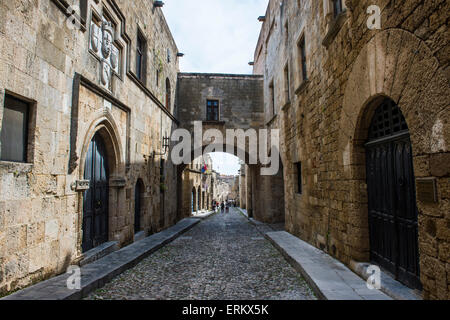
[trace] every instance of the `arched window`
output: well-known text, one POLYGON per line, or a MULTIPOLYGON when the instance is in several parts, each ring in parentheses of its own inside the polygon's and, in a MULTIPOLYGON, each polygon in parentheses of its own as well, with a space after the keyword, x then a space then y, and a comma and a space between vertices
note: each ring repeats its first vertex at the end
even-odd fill
POLYGON ((166 107, 169 111, 170 110, 171 104, 171 86, 170 81, 167 77, 166 82, 166 107))

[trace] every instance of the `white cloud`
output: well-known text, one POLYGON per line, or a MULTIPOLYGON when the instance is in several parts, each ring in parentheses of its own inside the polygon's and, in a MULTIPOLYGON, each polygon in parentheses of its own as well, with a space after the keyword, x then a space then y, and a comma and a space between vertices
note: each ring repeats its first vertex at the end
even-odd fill
POLYGON ((262 24, 257 20, 258 16, 264 15, 268 4, 268 0, 198 0, 194 1, 182 0, 166 0, 163 11, 179 50, 186 54, 180 61, 180 68, 182 72, 229 73, 252 73, 252 69, 247 63, 253 61, 254 53, 262 24))

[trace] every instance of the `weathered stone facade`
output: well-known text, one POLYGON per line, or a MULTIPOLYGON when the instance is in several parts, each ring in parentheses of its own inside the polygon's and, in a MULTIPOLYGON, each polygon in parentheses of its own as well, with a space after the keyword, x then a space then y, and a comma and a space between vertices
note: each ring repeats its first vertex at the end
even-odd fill
POLYGON ((83 184, 86 159, 93 136, 100 136, 106 147, 109 166, 107 241, 117 241, 121 247, 134 241, 135 225, 134 195, 138 180, 142 184, 140 228, 147 234, 156 232, 175 223, 178 219, 176 203, 172 198, 176 191, 176 169, 168 159, 168 154, 163 155, 162 138, 171 134, 178 123, 173 115, 178 67, 177 48, 168 28, 161 10, 153 7, 153 1, 91 0, 69 1, 81 8, 81 19, 76 19, 74 26, 66 14, 66 2, 57 0, 0 1, 0 110, 0 127, 2 123, 5 96, 13 96, 29 104, 27 163, 0 162, 0 294, 20 288, 40 279, 65 271, 68 265, 77 263, 82 257, 83 189, 75 190, 83 184), (136 48, 139 28, 141 36, 146 40, 143 74, 137 77, 136 48), (111 39, 104 38, 109 31, 111 39))
POLYGON ((212 201, 215 200, 214 194, 217 187, 217 180, 216 178, 217 174, 212 169, 212 158, 208 155, 195 159, 184 169, 182 183, 182 211, 184 217, 188 217, 197 212, 202 211, 207 211, 212 210, 212 201), (203 167, 206 166, 207 170, 202 172, 203 167))
POLYGON ((286 222, 287 230, 327 252, 347 264, 351 261, 369 261, 370 250, 365 155, 364 144, 367 140, 370 123, 380 97, 388 97, 398 105, 406 120, 411 138, 415 179, 435 178, 437 189, 436 203, 422 201, 421 190, 417 195, 420 275, 424 299, 449 299, 450 281, 449 247, 450 243, 449 173, 449 103, 450 99, 449 76, 449 2, 409 0, 401 1, 343 1, 343 13, 334 18, 332 1, 281 1, 271 0, 268 8, 255 54, 255 73, 265 75, 265 116, 268 126, 281 129, 281 154, 284 167, 286 222), (370 5, 377 5, 381 10, 381 30, 369 29, 366 25, 370 15, 366 12, 370 5), (298 193, 296 163, 301 162, 303 193, 298 193), (306 80, 302 74, 301 41, 303 37, 305 45, 306 80), (271 85, 275 102, 272 106, 271 85))

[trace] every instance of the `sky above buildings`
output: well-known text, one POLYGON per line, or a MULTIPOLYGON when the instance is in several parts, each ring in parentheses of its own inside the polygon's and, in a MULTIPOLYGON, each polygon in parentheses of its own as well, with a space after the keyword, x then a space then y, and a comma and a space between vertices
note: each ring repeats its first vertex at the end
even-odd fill
POLYGON ((180 66, 181 72, 227 73, 252 73, 252 68, 247 64, 254 60, 254 53, 261 28, 261 23, 256 19, 265 14, 269 0, 164 0, 163 11, 169 26, 180 52, 185 53, 184 57, 180 59, 180 66))
MULTIPOLYGON (((261 23, 256 19, 265 14, 269 0, 164 0, 163 11, 179 51, 186 55, 180 59, 180 72, 252 74, 252 67, 247 64, 254 60, 254 53, 261 28, 261 23)), ((211 155, 214 165, 214 170, 223 174, 232 175, 237 175, 240 167, 238 158, 226 153, 215 153, 211 155)))

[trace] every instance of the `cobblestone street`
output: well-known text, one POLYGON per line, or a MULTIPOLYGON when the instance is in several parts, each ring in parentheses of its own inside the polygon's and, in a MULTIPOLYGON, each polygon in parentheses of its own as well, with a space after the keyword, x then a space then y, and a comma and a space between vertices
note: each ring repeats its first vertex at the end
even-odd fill
POLYGON ((176 240, 153 254, 133 268, 119 276, 102 288, 91 294, 87 299, 135 300, 182 299, 207 300, 223 299, 228 300, 251 300, 255 299, 284 300, 293 300, 316 299, 311 290, 298 272, 293 269, 282 256, 263 236, 253 225, 236 210, 232 209, 229 214, 218 214, 204 221, 176 240))

